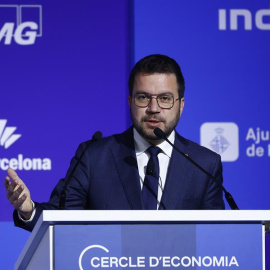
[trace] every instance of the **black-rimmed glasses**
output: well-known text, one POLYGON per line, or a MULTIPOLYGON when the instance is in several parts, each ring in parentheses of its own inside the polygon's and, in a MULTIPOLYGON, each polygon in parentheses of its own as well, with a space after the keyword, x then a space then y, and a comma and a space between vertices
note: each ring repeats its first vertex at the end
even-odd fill
POLYGON ((138 93, 133 96, 134 98, 134 104, 139 107, 142 108, 147 108, 154 97, 157 101, 158 106, 163 109, 171 109, 174 105, 175 102, 181 98, 174 99, 174 96, 169 94, 152 95, 143 93, 138 93))

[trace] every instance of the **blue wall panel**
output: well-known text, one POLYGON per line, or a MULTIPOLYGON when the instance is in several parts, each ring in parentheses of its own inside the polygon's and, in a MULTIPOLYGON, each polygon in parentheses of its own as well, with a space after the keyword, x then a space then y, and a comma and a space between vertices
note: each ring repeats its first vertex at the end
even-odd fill
POLYGON ((166 54, 176 59, 181 65, 186 82, 186 102, 184 112, 177 128, 180 134, 205 146, 213 150, 213 140, 218 139, 217 146, 222 148, 219 152, 222 156, 224 168, 224 183, 226 187, 234 196, 241 209, 270 209, 269 191, 270 132, 269 118, 270 110, 269 79, 270 75, 269 68, 270 56, 269 52, 270 40, 270 16, 269 1, 265 0, 253 1, 233 0, 219 1, 208 0, 204 1, 172 0, 167 1, 155 0, 144 1, 140 0, 134 0, 134 55, 135 61, 148 54, 155 53, 166 54), (258 140, 257 131, 263 132, 264 141, 258 140), (205 124, 206 132, 200 133, 201 127, 205 124), (229 129, 233 123, 236 129, 229 129), (233 30, 237 21, 237 29, 233 30), (214 123, 212 126, 206 123, 214 123))
MULTIPOLYGON (((0 91, 1 95, 0 102, 0 177, 3 181, 6 174, 5 170, 9 164, 18 168, 17 172, 26 183, 31 191, 32 198, 37 201, 47 201, 54 186, 60 178, 64 177, 70 161, 80 142, 91 139, 92 135, 99 129, 105 136, 124 131, 128 126, 127 107, 127 74, 129 66, 129 1, 121 0, 116 2, 107 0, 97 1, 82 0, 76 1, 52 1, 30 0, 26 2, 21 0, 0 1, 0 74, 1 82, 0 91), (38 159, 44 165, 39 168, 32 164, 38 159), (12 132, 5 139, 6 131, 12 132), (10 128, 16 126, 16 131, 10 128), (18 139, 12 143, 14 138, 18 139)), ((25 241, 24 232, 20 230, 22 238, 19 233, 13 234, 14 229, 12 223, 0 223, 0 231, 10 232, 9 237, 1 241, 2 246, 14 244, 17 248, 22 247, 25 241)), ((5 190, 0 188, 0 221, 12 221, 12 208, 6 199, 5 190)), ((0 269, 13 269, 13 265, 19 252, 8 249, 12 253, 12 257, 6 256, 0 261, 5 263, 5 267, 0 269)))

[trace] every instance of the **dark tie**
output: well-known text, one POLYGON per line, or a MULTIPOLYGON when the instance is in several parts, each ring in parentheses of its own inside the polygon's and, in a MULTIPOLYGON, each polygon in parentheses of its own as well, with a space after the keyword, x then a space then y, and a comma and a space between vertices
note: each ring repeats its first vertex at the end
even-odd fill
POLYGON ((162 151, 159 147, 153 147, 153 146, 147 149, 147 150, 150 155, 150 158, 148 162, 145 177, 142 191, 142 195, 144 204, 144 209, 149 210, 156 210, 157 208, 157 196, 158 192, 159 174, 159 163, 157 155, 162 151))

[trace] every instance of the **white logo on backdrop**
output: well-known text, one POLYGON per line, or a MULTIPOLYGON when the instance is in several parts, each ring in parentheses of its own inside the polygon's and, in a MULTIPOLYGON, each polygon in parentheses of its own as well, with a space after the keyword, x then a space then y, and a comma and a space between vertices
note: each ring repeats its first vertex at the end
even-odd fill
POLYGON ((253 29, 254 28, 256 28, 260 30, 270 30, 270 24, 269 20, 270 16, 270 9, 261 9, 256 12, 253 15, 251 10, 245 9, 232 9, 228 10, 224 9, 219 9, 218 11, 219 23, 219 30, 238 30, 239 28, 239 24, 241 24, 240 30, 241 29, 243 29, 249 31, 253 29))
POLYGON ((202 125, 200 131, 200 135, 201 145, 221 155, 222 161, 234 161, 238 159, 239 153, 239 132, 238 127, 235 123, 227 122, 212 122, 214 123, 207 122, 202 125))
MULTIPOLYGON (((25 158, 22 154, 18 154, 17 157, 10 158, 7 158, 0 156, 0 169, 5 170, 9 168, 11 168, 15 170, 51 170, 52 166, 51 163, 52 163, 51 159, 47 158, 25 158)), ((19 139, 22 135, 20 134, 14 134, 15 130, 16 132, 17 127, 10 127, 6 126, 8 120, 4 119, 0 119, 0 147, 5 147, 3 148, 7 149, 19 139)))
POLYGON ((213 150, 219 154, 223 154, 222 153, 227 150, 230 144, 226 138, 222 135, 224 133, 224 129, 220 128, 216 128, 218 129, 215 129, 216 135, 212 140, 210 143, 211 146, 213 150))
POLYGON ((6 119, 0 119, 0 145, 4 147, 6 149, 8 148, 18 140, 21 136, 21 134, 14 134, 15 130, 16 132, 17 127, 6 127, 7 121, 6 119))
POLYGON ((36 42, 36 37, 42 37, 42 5, 0 5, 0 43, 3 39, 5 45, 10 45, 13 37, 15 42, 19 45, 32 45, 36 42))

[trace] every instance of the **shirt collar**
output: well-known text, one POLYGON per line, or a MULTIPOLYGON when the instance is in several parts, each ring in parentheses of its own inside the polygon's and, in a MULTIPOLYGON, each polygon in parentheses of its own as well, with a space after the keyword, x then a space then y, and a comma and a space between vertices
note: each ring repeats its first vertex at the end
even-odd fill
MULTIPOLYGON (((135 128, 133 128, 134 140, 136 156, 138 156, 145 152, 150 146, 151 148, 151 144, 146 141, 137 131, 135 128)), ((167 141, 163 141, 163 142, 158 145, 157 145, 163 152, 165 154, 169 157, 171 158, 173 148, 167 141)), ((174 144, 175 138, 175 131, 173 130, 168 138, 169 141, 173 144, 174 144)))

